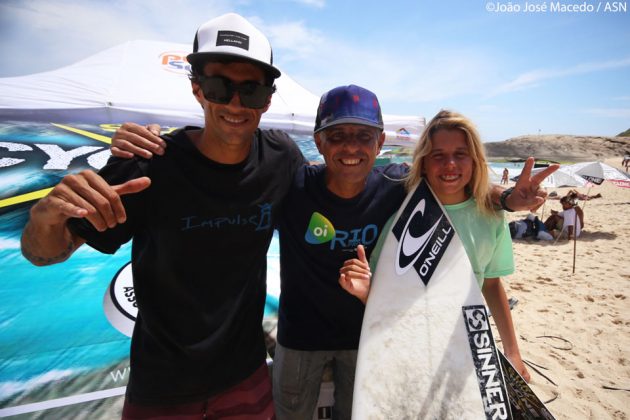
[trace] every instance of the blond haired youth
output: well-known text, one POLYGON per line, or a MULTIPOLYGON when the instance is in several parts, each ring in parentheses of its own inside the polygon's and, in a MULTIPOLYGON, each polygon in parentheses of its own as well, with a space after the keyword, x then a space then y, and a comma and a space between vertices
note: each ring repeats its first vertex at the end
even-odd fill
MULTIPOLYGON (((467 147, 467 152, 472 161, 472 175, 466 185, 466 195, 475 197, 479 211, 484 214, 491 215, 497 214, 492 203, 485 151, 476 127, 470 120, 461 114, 447 110, 441 110, 429 123, 425 129, 414 151, 412 166, 406 182, 407 188, 410 189, 419 183, 422 178, 426 177, 426 170, 427 164, 426 159, 430 158, 434 148, 434 140, 440 130, 459 131, 465 136, 467 147)), ((438 187, 432 184, 432 188, 438 187)))

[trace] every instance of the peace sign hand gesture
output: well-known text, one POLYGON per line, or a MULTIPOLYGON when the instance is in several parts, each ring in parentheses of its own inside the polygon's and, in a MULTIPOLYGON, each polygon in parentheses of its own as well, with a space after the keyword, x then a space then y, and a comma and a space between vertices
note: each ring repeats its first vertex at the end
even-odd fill
POLYGON ((531 172, 535 161, 533 157, 529 157, 526 161, 525 165, 515 185, 511 194, 507 196, 505 203, 510 210, 517 211, 534 211, 540 207, 545 201, 547 194, 545 190, 540 187, 545 178, 553 173, 559 168, 559 164, 554 164, 537 173, 532 176, 531 172))

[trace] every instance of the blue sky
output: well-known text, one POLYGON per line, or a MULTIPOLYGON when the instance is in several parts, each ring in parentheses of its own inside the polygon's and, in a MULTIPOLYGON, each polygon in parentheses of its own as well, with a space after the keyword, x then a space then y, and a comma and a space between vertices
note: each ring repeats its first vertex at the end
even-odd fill
POLYGON ((317 96, 336 85, 355 83, 377 92, 385 114, 421 114, 428 119, 443 107, 464 113, 476 122, 485 141, 496 141, 527 134, 615 135, 630 128, 630 1, 564 0, 560 1, 516 0, 502 2, 478 0, 409 1, 321 0, 108 0, 3 0, 0 4, 0 77, 29 74, 58 68, 128 40, 141 39, 191 43, 197 27, 208 19, 229 11, 234 11, 248 18, 270 37, 277 66, 317 96), (523 11, 526 5, 547 6, 546 10, 538 12, 523 11), (575 12, 550 10, 554 8, 581 7, 588 10, 575 12), (505 10, 510 6, 519 6, 520 12, 505 10))

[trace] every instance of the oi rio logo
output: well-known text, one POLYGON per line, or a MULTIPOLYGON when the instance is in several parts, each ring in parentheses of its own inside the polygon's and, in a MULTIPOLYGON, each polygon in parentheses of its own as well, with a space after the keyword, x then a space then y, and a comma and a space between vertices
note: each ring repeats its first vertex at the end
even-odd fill
POLYGON ((369 224, 361 228, 354 229, 347 231, 335 228, 331 222, 322 214, 317 212, 313 212, 305 234, 305 241, 310 244, 317 245, 326 243, 330 243, 330 249, 334 250, 338 248, 345 249, 350 248, 354 250, 360 243, 366 246, 374 242, 378 237, 378 227, 374 224, 369 224))
POLYGON ((305 236, 306 242, 315 245, 325 243, 331 241, 335 236, 335 229, 331 222, 324 216, 318 212, 314 212, 311 217, 305 236))

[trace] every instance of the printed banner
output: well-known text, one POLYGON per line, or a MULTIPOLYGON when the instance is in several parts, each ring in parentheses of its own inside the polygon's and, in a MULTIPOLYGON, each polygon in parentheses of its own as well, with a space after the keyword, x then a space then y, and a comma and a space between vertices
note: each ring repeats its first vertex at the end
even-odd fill
MULTIPOLYGON (((20 250, 20 237, 32 205, 47 193, 66 174, 88 168, 97 170, 104 166, 110 155, 109 146, 113 132, 124 120, 142 123, 158 122, 167 130, 192 122, 181 120, 162 121, 157 117, 132 113, 116 115, 114 120, 111 112, 103 110, 100 114, 94 110, 12 112, 4 110, 0 113, 0 266, 2 280, 0 287, 0 417, 25 418, 119 418, 129 370, 128 356, 132 321, 125 326, 116 319, 122 312, 112 312, 112 295, 110 285, 119 284, 118 305, 130 313, 134 307, 132 284, 122 276, 130 260, 130 244, 125 245, 113 256, 101 254, 88 246, 81 247, 67 262, 47 267, 35 267, 22 257, 20 250)), ((279 253, 275 236, 268 255, 268 297, 266 311, 271 317, 277 310, 279 291, 279 253)), ((310 161, 320 157, 310 137, 296 137, 296 141, 310 161)))

